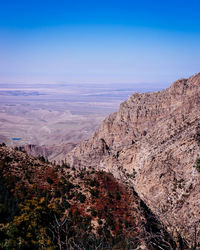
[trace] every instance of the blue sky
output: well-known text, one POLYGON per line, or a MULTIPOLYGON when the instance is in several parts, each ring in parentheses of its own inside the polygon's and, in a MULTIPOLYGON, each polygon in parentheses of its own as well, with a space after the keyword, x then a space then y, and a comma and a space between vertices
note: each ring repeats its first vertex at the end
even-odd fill
POLYGON ((178 78, 190 76, 200 71, 199 63, 200 49, 200 1, 181 1, 177 0, 159 1, 152 0, 130 1, 125 0, 121 1, 75 0, 37 0, 31 1, 1 0, 0 5, 0 83, 81 83, 127 83, 131 84, 140 83, 147 83, 151 87, 166 86, 178 78))

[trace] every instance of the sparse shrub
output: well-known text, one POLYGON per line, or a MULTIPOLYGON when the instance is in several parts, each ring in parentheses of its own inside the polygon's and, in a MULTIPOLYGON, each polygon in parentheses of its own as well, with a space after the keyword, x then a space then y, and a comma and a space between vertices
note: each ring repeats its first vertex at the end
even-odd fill
POLYGON ((91 217, 88 215, 87 214, 84 218, 85 223, 89 224, 91 221, 91 217))
POLYGON ((117 190, 116 194, 116 198, 118 201, 121 200, 121 196, 117 190))
POLYGON ((108 195, 109 198, 112 202, 113 197, 114 198, 112 194, 109 192, 108 195))
POLYGON ((62 175, 61 180, 64 184, 66 184, 66 180, 62 175))
POLYGON ((73 189, 75 186, 70 182, 66 182, 65 186, 63 187, 63 191, 69 193, 71 189, 73 189))
POLYGON ((195 167, 199 173, 200 171, 200 158, 197 158, 195 162, 195 165, 192 167, 195 167))
POLYGON ((61 188, 64 184, 60 181, 58 183, 59 188, 60 186, 61 188))
POLYGON ((50 185, 53 184, 53 180, 49 177, 47 177, 47 181, 50 185))
POLYGON ((99 187, 100 184, 98 182, 94 177, 94 180, 91 180, 89 184, 90 184, 91 187, 95 187, 93 186, 99 187))
POLYGON ((98 198, 99 194, 99 192, 96 188, 96 190, 91 189, 90 192, 92 196, 92 198, 98 198))
POLYGON ((8 156, 6 156, 4 160, 7 164, 8 163, 12 161, 12 159, 8 156))
POLYGON ((57 198, 61 197, 61 194, 59 190, 57 188, 54 193, 54 197, 57 198))
POLYGON ((75 196, 74 192, 71 192, 71 194, 68 194, 68 199, 70 200, 75 196))
POLYGON ((63 207, 67 209, 70 208, 70 203, 64 199, 62 201, 62 205, 65 206, 63 207))
POLYGON ((91 215, 94 217, 98 216, 97 215, 97 213, 94 209, 91 211, 91 215))
POLYGON ((80 193, 78 193, 77 198, 81 203, 84 203, 86 199, 86 196, 84 194, 80 193))
POLYGON ((24 198, 25 197, 27 196, 27 191, 24 185, 22 184, 21 184, 20 189, 21 192, 24 198))
POLYGON ((82 180, 84 177, 84 173, 82 171, 79 176, 82 180))
POLYGON ((97 233, 99 234, 97 235, 102 235, 103 233, 103 229, 102 228, 98 228, 97 233))
POLYGON ((45 156, 40 156, 39 154, 38 158, 39 160, 45 163, 46 161, 44 157, 45 156))
POLYGON ((113 219, 113 216, 110 214, 107 218, 106 216, 106 220, 108 225, 111 229, 111 230, 115 230, 115 223, 113 219))
POLYGON ((100 225, 104 224, 103 223, 101 219, 98 219, 98 224, 100 225))
POLYGON ((127 228, 131 227, 131 223, 130 222, 126 220, 124 223, 126 228, 127 228))

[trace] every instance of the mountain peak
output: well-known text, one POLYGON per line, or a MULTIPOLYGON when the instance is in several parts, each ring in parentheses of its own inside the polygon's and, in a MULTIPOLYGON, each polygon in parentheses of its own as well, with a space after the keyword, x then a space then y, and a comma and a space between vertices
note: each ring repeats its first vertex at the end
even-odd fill
POLYGON ((196 90, 196 88, 200 88, 200 73, 196 74, 192 76, 187 79, 183 78, 176 81, 169 87, 169 92, 172 93, 173 93, 173 91, 180 94, 184 94, 187 90, 196 90))
MULTIPOLYGON (((168 226, 170 232, 178 232, 191 246, 194 232, 194 228, 200 219, 198 206, 194 205, 194 201, 200 200, 200 182, 199 173, 193 167, 196 159, 200 158, 200 123, 199 119, 200 115, 200 73, 190 77, 191 78, 177 80, 170 87, 163 91, 148 93, 135 93, 126 101, 121 104, 118 111, 104 120, 100 128, 89 140, 84 142, 79 145, 67 155, 67 162, 72 165, 78 167, 87 167, 91 166, 106 171, 112 172, 114 176, 134 188, 140 197, 164 224, 168 226)), ((197 239, 200 241, 200 234, 197 239)))

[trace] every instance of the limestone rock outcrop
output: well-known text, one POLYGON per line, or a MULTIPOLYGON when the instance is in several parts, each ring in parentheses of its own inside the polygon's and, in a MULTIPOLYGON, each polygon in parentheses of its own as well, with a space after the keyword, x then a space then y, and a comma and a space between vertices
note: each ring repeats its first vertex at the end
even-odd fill
POLYGON ((175 82, 168 88, 162 91, 151 93, 135 93, 126 101, 120 105, 118 112, 112 114, 105 119, 97 132, 88 140, 78 145, 69 153, 66 156, 67 163, 76 167, 88 167, 90 166, 110 172, 133 188, 152 211, 163 223, 173 235, 181 235, 191 247, 195 239, 200 243, 200 174, 193 166, 197 158, 200 158, 200 73, 187 79, 182 79, 175 82))

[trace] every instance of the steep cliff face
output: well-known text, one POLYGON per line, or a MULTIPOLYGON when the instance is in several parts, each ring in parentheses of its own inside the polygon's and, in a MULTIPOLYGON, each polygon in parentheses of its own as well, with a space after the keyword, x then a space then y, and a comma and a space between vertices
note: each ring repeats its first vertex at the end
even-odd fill
POLYGON ((140 94, 138 93, 133 94, 128 100, 121 104, 117 113, 112 114, 104 120, 99 130, 88 141, 84 142, 79 145, 67 155, 67 162, 72 165, 84 167, 91 166, 111 172, 118 178, 130 185, 134 187, 139 196, 167 227, 169 231, 177 235, 182 235, 191 246, 195 236, 200 243, 200 215, 199 211, 200 203, 200 174, 193 166, 197 158, 200 158, 200 73, 187 79, 182 79, 175 82, 167 89, 160 92, 140 94))

